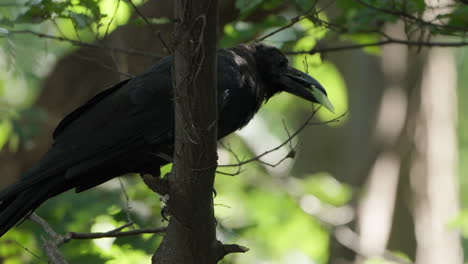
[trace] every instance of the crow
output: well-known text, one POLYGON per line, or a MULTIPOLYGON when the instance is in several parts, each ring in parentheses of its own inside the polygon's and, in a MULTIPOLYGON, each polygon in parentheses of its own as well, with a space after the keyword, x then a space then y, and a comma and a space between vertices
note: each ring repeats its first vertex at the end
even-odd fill
MULTIPOLYGON (((54 142, 50 148, 37 163, 23 174, 19 181, 0 192, 0 237, 17 223, 48 199, 74 188, 76 192, 81 192, 105 182, 117 176, 129 173, 151 174, 159 177, 161 166, 168 164, 173 153, 174 141, 174 109, 172 97, 172 68, 173 56, 168 56, 136 77, 125 80, 98 94, 69 114, 61 121, 53 133, 54 142)), ((334 109, 328 100, 326 91, 314 78, 290 66, 285 55, 279 49, 263 44, 242 44, 229 49, 221 49, 217 51, 218 61, 217 75, 218 138, 222 138, 246 125, 264 102, 277 93, 284 91, 300 97, 312 102, 319 103, 332 110, 334 109)))

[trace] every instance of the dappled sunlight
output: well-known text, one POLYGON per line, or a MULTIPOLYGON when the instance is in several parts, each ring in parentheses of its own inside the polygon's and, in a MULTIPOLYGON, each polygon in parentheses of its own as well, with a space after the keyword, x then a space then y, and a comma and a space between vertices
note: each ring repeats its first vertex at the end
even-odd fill
MULTIPOLYGON (((97 148, 92 157, 80 154, 72 161, 62 148, 49 164, 55 174, 22 193, 55 195, 76 183, 96 180, 127 169, 134 171, 147 166, 164 192, 145 184, 137 174, 116 178, 77 194, 72 190, 50 199, 35 210, 61 238, 68 233, 106 232, 124 226, 123 232, 167 226, 169 222, 191 222, 207 207, 205 202, 213 197, 216 224, 210 223, 222 243, 246 246, 250 252, 226 255, 219 264, 394 264, 463 264, 463 251, 468 254, 468 209, 463 209, 468 203, 468 43, 466 38, 468 9, 463 1, 444 0, 392 1, 314 1, 242 0, 220 1, 217 48, 229 48, 242 43, 261 43, 275 46, 287 56, 290 65, 316 79, 326 90, 335 113, 308 101, 286 92, 278 93, 266 102, 243 129, 223 137, 217 149, 219 166, 213 183, 187 194, 203 189, 203 195, 187 198, 177 195, 206 180, 194 177, 180 183, 180 175, 171 174, 172 165, 152 166, 164 152, 164 162, 172 162, 173 141, 172 111, 171 75, 169 63, 163 77, 156 66, 142 75, 137 75, 143 68, 180 47, 173 30, 183 19, 174 17, 174 1, 126 0, 6 0, 0 7, 0 136, 1 186, 9 184, 9 177, 18 177, 49 148, 51 130, 65 114, 117 80, 132 78, 126 92, 120 89, 103 94, 69 118, 64 126, 82 128, 78 120, 85 116, 98 125, 82 135, 77 128, 78 144, 70 144, 70 150, 101 143, 129 132, 133 136, 118 146, 97 148), (161 87, 169 91, 159 98, 142 95, 142 101, 154 107, 152 112, 143 107, 134 111, 133 90, 146 85, 157 93, 161 87), (55 165, 64 162, 63 168, 85 172, 82 177, 58 178, 55 165), (95 142, 89 139, 100 132, 98 121, 111 125, 117 122, 127 125, 110 129, 95 142), (90 113, 99 105, 110 110, 95 118, 90 113), (117 152, 109 159, 102 153, 123 146, 127 152, 117 152), (135 125, 129 121, 142 112, 146 121, 135 125), (55 178, 61 180, 50 190, 42 188, 54 183, 55 178), (163 139, 168 149, 158 152, 163 139), (312 112, 314 116, 309 124, 303 123, 312 112), (287 142, 302 124, 304 129, 287 142), (105 168, 93 167, 93 158, 105 168), (167 99, 164 107, 158 102, 162 98, 167 99), (343 115, 338 122, 326 122, 343 115), (73 162, 90 166, 71 166, 73 162), (123 99, 112 103, 113 96, 123 99), (149 154, 140 158, 139 151, 149 154)), ((110 264, 150 263, 165 234, 131 232, 131 236, 97 239, 72 239, 56 247, 69 263, 110 264)), ((11 264, 53 262, 46 254, 44 238, 54 240, 44 227, 27 219, 0 238, 0 262, 11 264)), ((233 66, 250 73, 270 67, 274 73, 286 69, 286 60, 250 61, 235 55, 233 66)), ((242 74, 219 87, 236 87, 236 80, 254 84, 259 80, 273 85, 250 86, 270 89, 273 95, 277 90, 276 74, 255 76, 242 74)), ((248 110, 249 100, 242 94, 232 106, 234 110, 248 110)), ((205 220, 181 232, 182 236, 204 230, 205 220)), ((215 24, 206 22, 215 16, 200 16, 197 21, 208 27, 215 24)), ((0 213, 10 201, 18 197, 0 200, 0 213)), ((220 69, 221 76, 235 76, 237 72, 220 69)), ((218 98, 226 99, 233 93, 226 89, 218 98)), ((194 155, 203 159, 206 152, 197 149, 194 155)), ((189 31, 196 35, 199 24, 195 22, 189 31)), ((199 43, 204 53, 199 63, 210 53, 199 43)), ((225 120, 246 121, 233 115, 225 120)), ((62 146, 56 136, 55 146, 62 146)))
MULTIPOLYGON (((280 145, 285 140, 279 138, 272 134, 261 115, 257 113, 247 126, 236 132, 249 147, 256 156, 261 154, 268 150, 280 145)), ((281 148, 269 154, 262 158, 261 160, 270 164, 275 164, 286 156, 289 152, 288 145, 286 145, 281 148)), ((292 166, 293 160, 287 159, 274 168, 265 164, 265 169, 271 174, 277 176, 284 176, 292 166)))
MULTIPOLYGON (((94 223, 91 228, 91 232, 106 232, 114 229, 118 227, 112 224, 112 220, 108 218, 98 218, 97 217, 95 225, 94 223)), ((93 240, 93 243, 102 250, 107 252, 111 250, 113 242, 114 242, 116 238, 101 238, 103 239, 99 239, 93 240)))

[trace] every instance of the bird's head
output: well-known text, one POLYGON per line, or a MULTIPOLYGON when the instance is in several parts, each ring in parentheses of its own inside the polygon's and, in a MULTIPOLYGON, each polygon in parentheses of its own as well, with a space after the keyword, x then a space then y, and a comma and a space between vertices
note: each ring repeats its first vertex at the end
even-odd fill
POLYGON ((295 95, 312 102, 321 104, 322 105, 331 111, 334 112, 333 106, 328 99, 326 91, 320 83, 309 75, 298 70, 289 65, 289 62, 285 55, 278 49, 274 47, 262 44, 254 44, 254 54, 258 69, 268 86, 267 89, 267 98, 279 92, 284 91, 295 95))

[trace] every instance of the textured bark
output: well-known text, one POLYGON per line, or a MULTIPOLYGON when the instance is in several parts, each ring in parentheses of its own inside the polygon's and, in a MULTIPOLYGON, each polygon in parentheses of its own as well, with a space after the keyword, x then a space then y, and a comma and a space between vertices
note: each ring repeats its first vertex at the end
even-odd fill
POLYGON ((169 179, 170 189, 168 207, 171 216, 165 236, 159 248, 153 257, 153 263, 162 264, 190 263, 205 264, 217 263, 221 256, 219 252, 222 246, 216 239, 216 224, 214 216, 213 199, 213 187, 217 158, 216 150, 217 142, 216 62, 217 0, 194 1, 188 0, 177 0, 176 5, 176 18, 181 22, 177 24, 175 32, 176 48, 174 55, 173 75, 174 87, 175 123, 176 127, 175 138, 174 168, 169 179))

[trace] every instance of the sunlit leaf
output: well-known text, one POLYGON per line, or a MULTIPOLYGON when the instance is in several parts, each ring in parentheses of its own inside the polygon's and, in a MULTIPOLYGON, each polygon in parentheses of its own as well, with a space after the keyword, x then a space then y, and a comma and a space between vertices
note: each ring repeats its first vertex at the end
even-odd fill
POLYGON ((331 204, 335 206, 342 206, 350 200, 352 195, 352 191, 350 187, 337 181, 337 180, 330 175, 326 173, 318 173, 309 176, 304 179, 304 185, 306 192, 313 195, 322 201, 331 204))
POLYGON ((76 26, 80 29, 84 28, 88 26, 93 22, 93 18, 92 18, 85 14, 73 12, 74 11, 70 11, 69 14, 71 18, 74 22, 76 26))
MULTIPOLYGON (((349 34, 345 36, 344 35, 343 40, 350 40, 359 44, 362 44, 375 43, 379 41, 379 35, 377 34, 349 34)), ((371 46, 363 48, 363 50, 373 55, 380 55, 381 48, 378 46, 371 46)))
POLYGON ((0 122, 0 150, 3 149, 3 148, 7 142, 12 132, 12 126, 10 121, 5 119, 0 122))
POLYGON ((285 25, 287 21, 284 17, 280 16, 268 16, 260 23, 253 23, 239 22, 226 25, 224 29, 224 35, 219 44, 220 47, 231 47, 237 44, 245 42, 253 38, 262 32, 266 31, 268 29, 277 27, 285 25))

